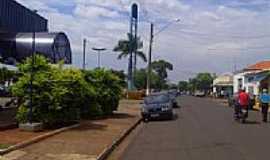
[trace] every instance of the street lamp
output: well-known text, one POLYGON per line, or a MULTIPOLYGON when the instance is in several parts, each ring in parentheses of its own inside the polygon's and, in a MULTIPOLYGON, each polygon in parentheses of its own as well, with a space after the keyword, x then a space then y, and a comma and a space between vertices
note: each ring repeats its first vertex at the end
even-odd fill
POLYGON ((151 21, 150 37, 149 51, 148 58, 148 67, 147 82, 146 95, 149 95, 151 92, 151 75, 152 65, 151 67, 152 59, 152 48, 155 35, 156 36, 171 26, 172 24, 177 23, 181 21, 180 19, 176 19, 172 21, 166 25, 165 26, 155 33, 154 32, 154 25, 151 21))
MULTIPOLYGON (((34 72, 35 59, 36 45, 35 43, 36 39, 36 25, 35 18, 33 18, 33 29, 32 46, 31 60, 31 64, 30 81, 30 102, 29 107, 30 105, 29 116, 29 121, 32 125, 33 119, 33 88, 34 72)), ((35 15, 38 11, 37 10, 33 10, 33 12, 35 15)))
POLYGON ((101 59, 100 61, 100 55, 102 51, 106 51, 108 49, 104 48, 94 48, 96 47, 92 48, 92 50, 97 51, 98 55, 98 68, 102 67, 101 66, 101 61, 100 63, 101 59))

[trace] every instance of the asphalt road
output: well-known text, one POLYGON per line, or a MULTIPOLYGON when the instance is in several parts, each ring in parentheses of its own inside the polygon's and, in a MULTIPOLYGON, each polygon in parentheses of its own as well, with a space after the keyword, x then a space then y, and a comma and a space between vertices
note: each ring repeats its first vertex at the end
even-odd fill
POLYGON ((219 104, 209 99, 189 97, 183 97, 179 99, 181 107, 182 108, 174 110, 177 117, 174 121, 156 121, 143 124, 142 128, 127 148, 124 153, 121 159, 124 160, 262 160, 266 160, 270 159, 270 123, 267 124, 261 123, 261 116, 259 112, 251 112, 247 124, 241 124, 236 122, 232 119, 233 111, 231 108, 219 104))

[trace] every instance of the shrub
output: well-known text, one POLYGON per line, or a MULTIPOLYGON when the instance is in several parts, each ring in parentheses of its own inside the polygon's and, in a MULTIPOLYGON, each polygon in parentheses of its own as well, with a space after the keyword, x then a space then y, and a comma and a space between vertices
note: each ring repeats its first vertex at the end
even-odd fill
MULTIPOLYGON (((95 95, 94 90, 84 79, 84 77, 81 71, 76 69, 63 69, 61 64, 55 66, 49 65, 48 61, 43 57, 37 55, 34 68, 33 89, 33 104, 32 102, 33 110, 33 122, 42 122, 46 125, 51 126, 56 124, 67 123, 71 121, 79 119, 80 117, 79 113, 81 108, 90 107, 91 101, 95 101, 95 95)), ((27 59, 24 63, 19 65, 19 70, 22 75, 12 88, 12 93, 16 96, 22 99, 22 103, 19 109, 17 116, 18 121, 22 123, 26 121, 29 111, 30 92, 29 88, 31 65, 31 60, 27 59)))
POLYGON ((85 78, 88 83, 93 85, 95 89, 95 91, 97 95, 97 103, 101 105, 101 109, 104 115, 109 115, 113 113, 113 111, 117 110, 121 96, 121 90, 122 92, 121 86, 122 80, 121 82, 120 78, 111 72, 104 69, 94 69, 96 70, 89 71, 85 71, 85 78))
MULTIPOLYGON (((43 122, 46 126, 51 127, 55 125, 66 123, 83 118, 90 118, 94 116, 109 115, 113 113, 113 111, 117 109, 121 95, 121 85, 122 81, 113 73, 104 69, 99 69, 83 72, 77 69, 63 69, 62 64, 54 65, 50 65, 48 61, 44 57, 37 55, 35 58, 35 64, 33 68, 34 72, 32 90, 33 94, 32 101, 33 113, 32 122, 43 122)), ((25 62, 19 65, 19 71, 21 76, 18 80, 12 87, 12 91, 13 95, 18 97, 22 102, 19 107, 19 109, 16 117, 19 122, 24 123, 28 121, 30 96, 31 61, 31 59, 27 59, 25 62)))

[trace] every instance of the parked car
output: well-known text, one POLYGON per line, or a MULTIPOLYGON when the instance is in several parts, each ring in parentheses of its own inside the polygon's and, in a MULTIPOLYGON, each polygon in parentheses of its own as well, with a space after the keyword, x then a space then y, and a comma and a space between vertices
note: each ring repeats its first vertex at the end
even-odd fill
POLYGON ((197 97, 202 97, 206 96, 205 92, 203 91, 197 90, 196 92, 195 90, 194 96, 197 97))
POLYGON ((141 108, 141 114, 142 116, 144 121, 147 121, 153 119, 173 119, 173 108, 171 100, 168 93, 157 93, 146 97, 145 98, 141 108))
POLYGON ((169 93, 168 94, 171 100, 172 104, 174 108, 178 107, 177 99, 178 95, 178 94, 177 90, 171 90, 167 92, 169 93))

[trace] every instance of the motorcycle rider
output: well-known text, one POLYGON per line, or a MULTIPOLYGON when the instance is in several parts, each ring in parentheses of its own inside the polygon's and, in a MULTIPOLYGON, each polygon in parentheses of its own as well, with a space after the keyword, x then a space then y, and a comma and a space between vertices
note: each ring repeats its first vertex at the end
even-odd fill
POLYGON ((240 93, 239 94, 239 102, 241 110, 241 113, 242 123, 245 123, 245 121, 248 116, 248 108, 249 102, 250 100, 249 95, 250 94, 246 93, 245 89, 242 89, 240 93))

